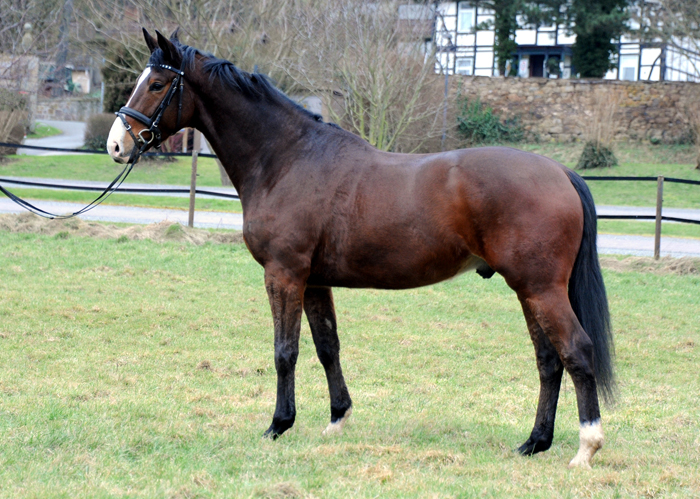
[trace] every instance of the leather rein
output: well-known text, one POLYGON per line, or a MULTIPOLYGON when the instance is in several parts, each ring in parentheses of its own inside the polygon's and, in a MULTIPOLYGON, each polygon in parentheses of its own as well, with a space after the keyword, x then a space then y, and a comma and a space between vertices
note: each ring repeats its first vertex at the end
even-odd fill
POLYGON ((161 145, 161 132, 158 126, 165 111, 170 104, 175 94, 178 93, 178 110, 176 130, 180 127, 182 104, 182 98, 184 86, 184 71, 176 69, 168 65, 147 64, 147 67, 156 67, 169 70, 176 74, 165 96, 150 118, 136 110, 125 106, 121 108, 119 112, 115 113, 121 120, 126 130, 131 136, 134 142, 134 147, 126 166, 96 199, 81 209, 69 215, 59 215, 38 208, 27 201, 17 196, 0 185, 0 191, 14 202, 30 212, 48 219, 67 219, 75 217, 84 213, 99 205, 120 187, 142 155, 151 145, 159 149, 161 145), (125 115, 133 118, 142 123, 147 127, 135 135, 125 118, 125 115), (150 132, 150 137, 147 141, 142 135, 146 132, 150 132))

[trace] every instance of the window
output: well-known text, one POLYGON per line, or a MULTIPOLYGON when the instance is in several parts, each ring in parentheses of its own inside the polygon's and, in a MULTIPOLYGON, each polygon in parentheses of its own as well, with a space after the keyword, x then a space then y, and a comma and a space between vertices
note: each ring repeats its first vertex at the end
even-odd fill
POLYGON ((469 75, 473 75, 473 58, 461 58, 456 60, 456 67, 455 72, 458 74, 469 75))
POLYGON ((625 80, 632 81, 636 81, 637 71, 638 55, 621 55, 619 65, 620 63, 620 79, 625 80))
POLYGON ((474 29, 475 10, 468 2, 459 2, 458 7, 458 32, 470 32, 474 29))

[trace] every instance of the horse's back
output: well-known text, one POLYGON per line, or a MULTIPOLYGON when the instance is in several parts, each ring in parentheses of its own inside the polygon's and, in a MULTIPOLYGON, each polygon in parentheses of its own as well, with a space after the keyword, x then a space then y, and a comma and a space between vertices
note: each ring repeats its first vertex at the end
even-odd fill
POLYGON ((535 254, 555 245, 557 239, 580 240, 580 202, 562 166, 544 157, 508 148, 479 148, 424 155, 410 155, 377 153, 365 164, 360 165, 342 188, 343 195, 330 209, 316 266, 318 281, 335 285, 399 288, 425 285, 451 277, 483 260, 495 270, 504 272, 527 256, 537 259, 535 254))

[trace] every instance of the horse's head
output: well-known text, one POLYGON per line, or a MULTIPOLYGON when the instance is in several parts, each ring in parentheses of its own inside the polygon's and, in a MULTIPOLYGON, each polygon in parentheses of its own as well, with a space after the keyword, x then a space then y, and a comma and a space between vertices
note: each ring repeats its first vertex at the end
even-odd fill
POLYGON ((140 76, 125 106, 121 108, 111 129, 107 143, 108 152, 116 162, 125 163, 129 160, 135 148, 144 151, 154 146, 158 147, 161 142, 190 122, 194 111, 194 105, 191 94, 185 86, 183 58, 176 32, 169 40, 156 30, 157 41, 143 28, 145 40, 151 54, 150 62, 140 76))

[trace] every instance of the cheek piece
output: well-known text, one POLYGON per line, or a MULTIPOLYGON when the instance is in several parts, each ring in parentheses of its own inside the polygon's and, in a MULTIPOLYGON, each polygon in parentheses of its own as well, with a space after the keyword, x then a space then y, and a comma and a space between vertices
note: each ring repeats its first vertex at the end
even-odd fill
POLYGON ((156 109, 150 118, 137 110, 125 106, 115 113, 121 120, 126 130, 131 136, 134 141, 135 149, 132 156, 138 147, 143 152, 148 146, 152 145, 157 148, 160 148, 161 142, 161 131, 158 126, 165 111, 170 104, 175 94, 178 93, 178 108, 177 121, 175 129, 178 130, 180 125, 182 106, 182 97, 184 86, 184 59, 179 70, 169 65, 153 64, 148 64, 147 67, 151 67, 165 69, 174 72, 176 75, 171 84, 165 96, 156 109), (139 132, 137 137, 133 132, 132 128, 125 119, 126 115, 138 121, 147 127, 139 132), (144 133, 151 134, 147 141, 144 137, 144 133))

